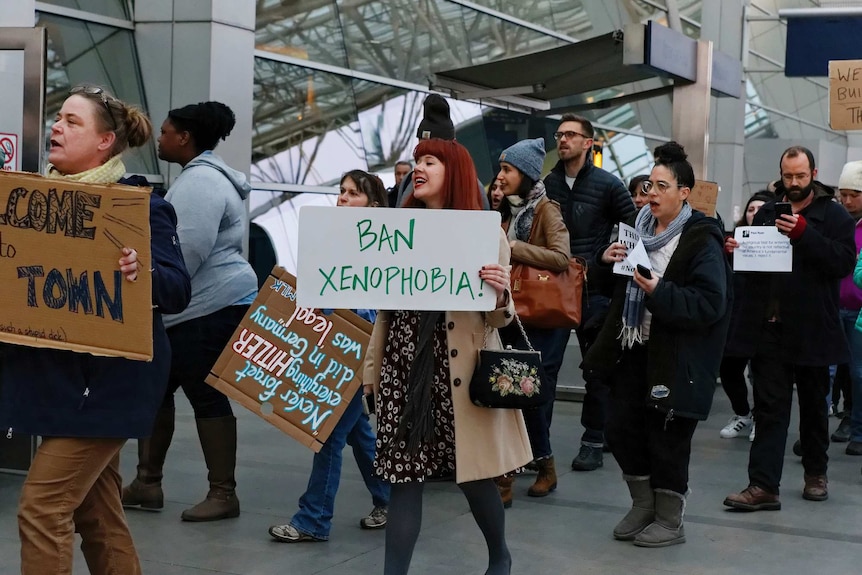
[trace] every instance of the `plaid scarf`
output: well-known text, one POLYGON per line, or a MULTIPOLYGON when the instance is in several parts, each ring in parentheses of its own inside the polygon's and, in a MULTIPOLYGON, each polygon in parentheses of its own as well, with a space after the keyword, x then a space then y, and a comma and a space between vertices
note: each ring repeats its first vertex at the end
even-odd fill
MULTIPOLYGON (((635 227, 648 253, 659 250, 668 244, 673 238, 682 233, 684 226, 692 214, 692 207, 685 201, 680 212, 662 233, 656 234, 655 230, 657 222, 650 209, 643 209, 639 211, 635 222, 635 227)), ((627 282, 626 297, 623 310, 623 326, 617 338, 621 340, 623 348, 631 348, 636 344, 643 344, 642 324, 645 310, 644 301, 645 294, 632 278, 627 282)))

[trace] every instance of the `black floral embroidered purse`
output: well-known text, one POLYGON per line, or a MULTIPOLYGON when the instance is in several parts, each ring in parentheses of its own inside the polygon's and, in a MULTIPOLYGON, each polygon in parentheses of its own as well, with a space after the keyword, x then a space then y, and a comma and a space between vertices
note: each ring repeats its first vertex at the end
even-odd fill
POLYGON ((502 350, 494 350, 486 349, 489 329, 486 325, 483 347, 479 352, 479 360, 469 386, 469 392, 472 403, 481 407, 513 409, 525 409, 534 408, 553 400, 553 389, 547 383, 541 359, 541 353, 532 347, 521 322, 516 313, 515 319, 529 350, 512 349, 511 345, 502 350))

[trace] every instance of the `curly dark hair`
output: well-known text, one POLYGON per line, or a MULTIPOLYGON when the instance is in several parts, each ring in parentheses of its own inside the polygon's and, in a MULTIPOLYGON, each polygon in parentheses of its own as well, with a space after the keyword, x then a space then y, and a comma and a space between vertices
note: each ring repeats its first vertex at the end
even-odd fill
POLYGON ((687 160, 687 155, 682 145, 674 141, 657 146, 654 150, 655 165, 664 166, 670 170, 680 185, 691 188, 695 183, 695 179, 693 169, 691 165, 687 160))
POLYGON ((188 132, 192 137, 196 151, 200 153, 214 149, 217 145, 219 140, 225 140, 230 134, 236 123, 235 113, 226 105, 216 101, 209 101, 190 105, 171 110, 168 114, 169 121, 180 131, 188 132))

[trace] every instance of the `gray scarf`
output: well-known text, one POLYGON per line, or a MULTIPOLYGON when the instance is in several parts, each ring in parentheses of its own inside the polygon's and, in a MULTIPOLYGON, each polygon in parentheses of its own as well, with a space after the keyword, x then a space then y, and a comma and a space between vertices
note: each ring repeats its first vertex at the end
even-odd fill
POLYGON ((510 240, 517 240, 525 242, 529 241, 530 234, 537 204, 546 194, 545 187, 542 181, 538 180, 524 199, 523 208, 519 209, 513 219, 508 229, 507 238, 510 240))
MULTIPOLYGON (((641 209, 636 218, 635 227, 648 253, 659 250, 668 244, 673 238, 682 233, 683 228, 692 214, 692 207, 685 201, 680 212, 662 233, 654 234, 657 222, 650 209, 641 209)), ((626 295, 623 312, 623 327, 617 338, 621 340, 623 348, 632 348, 635 343, 643 344, 642 325, 645 307, 643 303, 645 294, 632 278, 627 282, 626 295)))

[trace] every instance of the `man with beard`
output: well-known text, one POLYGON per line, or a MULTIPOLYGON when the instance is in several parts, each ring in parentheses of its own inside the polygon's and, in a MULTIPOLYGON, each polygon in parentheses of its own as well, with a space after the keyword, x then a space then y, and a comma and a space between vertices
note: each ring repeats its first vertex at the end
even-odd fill
MULTIPOLYGON (((798 397, 804 481, 803 499, 822 502, 828 498, 827 481, 828 416, 826 402, 829 384, 829 365, 847 362, 850 357, 839 317, 839 286, 841 279, 853 271, 856 256, 853 219, 833 198, 833 191, 814 179, 817 173, 811 150, 795 145, 784 152, 780 160, 781 180, 776 190, 777 200, 763 205, 753 219, 753 225, 773 225, 789 238, 793 249, 791 273, 748 273, 741 299, 741 323, 739 328, 752 373, 756 435, 751 447, 748 468, 749 486, 741 492, 729 495, 724 501, 725 506, 747 511, 780 510, 779 491, 795 381, 798 397), (776 202, 790 202, 792 214, 777 215, 776 202)), ((739 245, 729 237, 725 246, 729 251, 739 245)))
MULTIPOLYGON (((584 290, 582 306, 582 322, 576 331, 582 356, 595 340, 608 312, 610 294, 613 288, 613 278, 595 274, 598 269, 594 264, 597 251, 609 243, 613 226, 634 216, 635 209, 626 186, 616 177, 604 170, 593 165, 591 156, 594 132, 591 122, 585 117, 565 113, 555 135, 559 161, 544 180, 548 197, 560 204, 563 216, 570 235, 571 255, 584 257, 588 263, 588 290, 584 290)), ((579 453, 572 463, 572 470, 590 471, 602 466, 604 435, 609 391, 606 382, 588 370, 584 370, 586 389, 581 418, 584 429, 579 453)), ((556 350, 562 355, 565 351, 570 332, 566 331, 556 350)))

